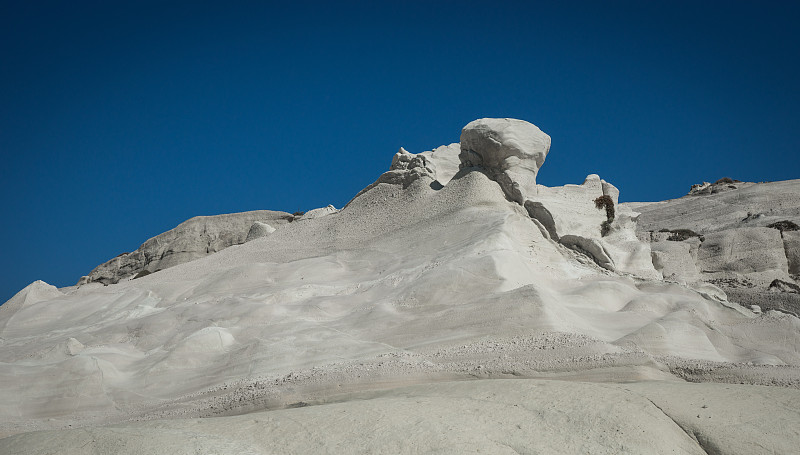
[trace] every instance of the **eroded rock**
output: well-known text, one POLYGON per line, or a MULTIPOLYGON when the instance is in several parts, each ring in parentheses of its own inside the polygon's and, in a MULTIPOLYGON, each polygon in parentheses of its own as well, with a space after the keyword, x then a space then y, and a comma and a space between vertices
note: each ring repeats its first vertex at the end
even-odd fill
POLYGON ((784 273, 788 273, 787 259, 784 252, 784 245, 779 231, 768 228, 738 228, 707 234, 698 254, 698 260, 701 271, 706 272, 715 272, 724 271, 745 274, 772 270, 784 273))
POLYGON ((171 230, 147 240, 136 251, 122 254, 98 266, 88 276, 80 278, 78 285, 96 282, 108 285, 132 277, 145 270, 152 272, 164 269, 196 259, 221 250, 230 246, 244 243, 254 222, 261 221, 274 226, 287 223, 286 217, 289 213, 263 210, 211 216, 200 216, 189 219, 171 230))
POLYGON ((440 146, 430 151, 423 152, 419 155, 426 157, 429 163, 433 165, 436 171, 436 178, 442 185, 446 185, 460 170, 460 143, 452 143, 452 144, 440 146))
POLYGON ((534 125, 521 120, 504 118, 499 119, 485 118, 468 123, 463 129, 460 138, 460 168, 480 167, 494 180, 498 182, 508 198, 522 205, 525 201, 537 193, 536 178, 539 168, 543 165, 551 144, 551 138, 534 125))
POLYGON ((782 234, 785 253, 787 260, 789 273, 793 275, 800 275, 800 231, 784 231, 782 234))
POLYGON ((259 238, 264 237, 270 234, 276 230, 275 228, 268 224, 260 221, 255 221, 251 226, 247 234, 245 241, 246 242, 259 238))
POLYGON ((339 210, 332 205, 327 205, 329 206, 313 209, 305 212, 299 215, 293 217, 293 221, 306 220, 314 219, 319 218, 336 213, 338 213, 339 210))

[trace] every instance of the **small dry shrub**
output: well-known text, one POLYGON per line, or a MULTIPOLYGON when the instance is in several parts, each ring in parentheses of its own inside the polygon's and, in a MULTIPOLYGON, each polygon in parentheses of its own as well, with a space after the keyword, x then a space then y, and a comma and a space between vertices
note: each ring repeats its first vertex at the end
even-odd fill
MULTIPOLYGON (((666 240, 673 241, 683 241, 693 237, 698 237, 702 242, 703 236, 689 229, 676 229, 674 230, 666 230, 666 232, 670 232, 672 234, 666 240)), ((664 230, 660 231, 664 233, 664 230)))
POLYGON ((608 221, 613 221, 615 217, 615 210, 614 203, 612 199, 609 195, 604 195, 599 197, 594 200, 596 208, 601 209, 605 208, 608 221))
POLYGON ((615 217, 615 209, 613 199, 608 195, 604 195, 595 199, 594 201, 596 208, 601 209, 605 208, 607 220, 601 223, 601 235, 606 236, 610 232, 611 224, 615 217))

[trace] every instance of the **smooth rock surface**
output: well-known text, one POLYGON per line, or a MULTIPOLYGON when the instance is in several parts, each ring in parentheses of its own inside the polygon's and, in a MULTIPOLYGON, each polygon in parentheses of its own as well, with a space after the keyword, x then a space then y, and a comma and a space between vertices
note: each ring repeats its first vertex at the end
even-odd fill
POLYGON ((430 151, 421 152, 421 155, 425 156, 429 162, 435 166, 436 172, 436 179, 444 186, 458 173, 460 164, 459 155, 461 151, 459 142, 447 145, 440 146, 430 151))
POLYGON ((536 174, 543 164, 551 146, 551 138, 534 125, 521 120, 504 118, 500 119, 484 118, 469 123, 462 130, 460 138, 460 168, 479 167, 484 169, 493 180, 497 181, 510 199, 522 205, 524 201, 537 193, 536 174))
POLYGON ((700 279, 700 275, 696 265, 696 258, 692 254, 692 245, 687 242, 660 241, 651 244, 652 257, 655 268, 662 273, 664 279, 688 283, 696 282, 700 279))
POLYGON ((668 201, 647 203, 626 203, 621 205, 641 212, 637 226, 637 237, 650 243, 658 263, 662 265, 670 264, 666 273, 675 275, 679 281, 692 279, 696 269, 701 272, 695 279, 720 286, 731 298, 745 306, 757 305, 765 311, 772 309, 800 315, 800 299, 791 293, 769 292, 768 287, 776 279, 798 285, 798 236, 796 231, 780 231, 766 226, 787 221, 796 224, 800 221, 800 180, 761 183, 741 182, 694 185, 689 195, 668 201), (682 241, 691 245, 690 252, 695 261, 694 267, 687 261, 684 250, 668 246, 675 230, 688 229, 699 235, 682 241), (775 236, 782 236, 782 242, 775 236))
MULTIPOLYGON (((96 283, 58 290, 42 282, 33 283, 0 308, 0 453, 307 453, 312 452, 777 453, 798 446, 797 389, 800 389, 800 318, 764 307, 761 315, 728 300, 712 282, 683 283, 663 280, 650 259, 652 238, 635 232, 637 213, 620 203, 607 235, 600 234, 606 211, 593 206, 597 195, 618 196, 614 187, 591 175, 584 184, 544 190, 522 201, 510 200, 492 167, 466 166, 441 180, 436 164, 452 160, 452 146, 439 159, 400 150, 392 169, 353 198, 341 211, 321 217, 293 218, 291 226, 262 221, 277 228, 272 234, 135 279, 105 286, 96 283), (537 203, 552 216, 546 222, 531 218, 531 203, 537 203), (610 267, 597 266, 602 251, 610 267)), ((753 281, 771 279, 774 269, 748 273, 753 281)), ((282 212, 273 212, 276 223, 289 223, 282 212)), ((739 272, 721 271, 720 280, 739 272)))
POLYGON ((328 206, 310 210, 306 212, 300 217, 295 219, 295 221, 300 220, 305 220, 317 218, 337 213, 339 210, 332 205, 328 205, 328 206))
POLYGON ((800 179, 774 182, 758 183, 740 183, 732 184, 738 189, 707 195, 690 195, 677 199, 659 202, 635 202, 623 204, 640 213, 638 228, 643 231, 658 231, 662 229, 690 229, 702 234, 738 227, 762 227, 778 221, 787 220, 800 224, 800 179))
POLYGON ((270 225, 266 223, 259 221, 255 221, 251 226, 247 234, 245 241, 246 242, 259 238, 264 237, 276 231, 276 229, 270 225))
POLYGON ((779 272, 788 273, 788 265, 780 232, 776 229, 752 227, 746 227, 714 232, 706 235, 698 253, 698 266, 704 272, 711 272, 728 271, 743 274, 773 270, 779 272))
POLYGON ((793 275, 800 275, 800 231, 784 231, 782 235, 789 273, 793 275))

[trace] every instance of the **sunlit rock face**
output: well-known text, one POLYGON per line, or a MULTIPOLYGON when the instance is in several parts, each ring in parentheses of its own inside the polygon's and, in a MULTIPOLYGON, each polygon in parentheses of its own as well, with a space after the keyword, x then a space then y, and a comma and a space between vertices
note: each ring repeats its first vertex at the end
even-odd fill
POLYGON ((264 237, 270 234, 276 230, 275 228, 268 224, 260 221, 255 221, 251 226, 249 230, 245 241, 250 241, 259 238, 264 237))
POLYGON ((394 157, 389 171, 383 174, 378 181, 384 183, 400 184, 406 187, 418 179, 425 177, 435 180, 436 176, 436 170, 434 165, 424 155, 418 154, 412 154, 401 147, 394 157))
POLYGON ((522 205, 527 198, 536 194, 536 176, 550 149, 551 138, 534 125, 522 120, 503 118, 485 118, 470 122, 462 130, 460 138, 461 152, 459 156, 461 163, 461 168, 480 167, 494 180, 498 182, 508 198, 522 205))
POLYGON ((724 230, 704 235, 704 239, 699 250, 698 261, 701 270, 706 272, 729 271, 745 274, 773 270, 779 272, 788 273, 787 259, 781 234, 778 230, 764 227, 747 227, 724 230))
POLYGON ((136 251, 121 254, 97 267, 79 281, 79 285, 96 282, 108 285, 130 278, 144 271, 152 273, 203 257, 231 246, 244 243, 247 239, 254 222, 261 222, 272 227, 277 227, 288 222, 286 212, 260 210, 239 213, 194 217, 182 223, 173 229, 147 240, 136 251))
POLYGON ((531 218, 544 228, 551 239, 590 257, 598 265, 607 270, 625 272, 649 278, 660 278, 661 274, 653 268, 649 246, 638 240, 635 233, 636 213, 629 210, 617 210, 614 218, 609 218, 605 211, 597 208, 595 200, 602 196, 608 196, 613 206, 618 204, 619 190, 595 174, 590 174, 581 185, 567 185, 549 188, 536 184, 536 177, 550 150, 551 138, 534 125, 522 120, 502 118, 484 118, 469 123, 462 129, 459 158, 461 170, 480 169, 499 184, 509 200, 516 202, 525 208, 531 218))
POLYGON ((379 176, 377 180, 359 192, 348 204, 349 205, 358 198, 381 184, 394 185, 399 185, 402 189, 406 189, 417 181, 421 181, 429 185, 436 181, 436 169, 434 164, 423 154, 412 154, 401 147, 398 152, 394 155, 390 169, 379 176))
MULTIPOLYGON (((751 193, 750 214, 714 208, 722 197, 741 205, 733 190, 690 198, 710 210, 700 213, 656 203, 648 223, 664 219, 683 225, 690 215, 705 227, 732 220, 740 224, 735 232, 673 240, 671 232, 635 232, 639 215, 633 206, 618 203, 619 190, 593 173, 581 183, 547 187, 534 183, 549 148, 549 137, 527 121, 483 118, 464 127, 463 141, 414 155, 401 148, 386 171, 341 210, 328 206, 302 213, 269 212, 194 218, 104 267, 114 280, 142 267, 170 268, 131 279, 58 289, 39 280, 0 307, 0 435, 90 426, 58 433, 30 433, 0 440, 0 453, 176 453, 175 446, 187 452, 251 453, 250 445, 236 445, 245 438, 259 438, 264 451, 308 453, 325 440, 328 447, 351 443, 353 427, 397 452, 383 429, 395 428, 398 445, 410 440, 407 452, 434 451, 442 447, 462 448, 467 435, 489 436, 481 452, 498 453, 509 448, 533 452, 660 453, 684 446, 700 454, 698 439, 722 453, 756 453, 765 446, 785 454, 800 443, 800 435, 772 429, 800 428, 800 381, 800 318, 770 310, 767 297, 796 296, 797 244, 796 218, 780 208, 800 199, 784 196, 768 211, 759 199, 774 198, 773 186, 751 193), (757 294, 759 307, 743 306, 709 282, 695 281, 710 268, 723 281, 741 276, 770 288, 757 294), (529 421, 549 409, 557 409, 555 428, 569 437, 548 448, 522 446, 542 426, 529 421), (616 409, 609 429, 635 428, 614 433, 621 444, 611 446, 586 408, 607 410, 616 403, 628 403, 628 411, 616 409), (431 435, 452 435, 448 428, 464 428, 464 432, 435 445, 407 436, 419 431, 421 414, 433 416, 431 435), (658 446, 635 444, 629 433, 642 434, 642 415, 650 421, 646 434, 675 435, 658 446), (763 414, 742 428, 739 410, 763 409, 763 414), (569 446, 575 435, 598 435, 594 445, 569 446), (488 434, 486 422, 498 422, 510 414, 513 421, 488 434), (479 396, 486 419, 473 419, 474 398, 479 396), (502 379, 430 384, 446 379, 502 379), (392 387, 418 383, 417 392, 392 387), (128 424, 158 417, 173 421, 128 424), (310 427, 314 438, 296 438, 310 427), (360 422, 330 416, 362 416, 360 422), (383 421, 388 408, 395 423, 383 421), (420 414, 420 399, 431 410, 420 414), (783 219, 782 229, 767 226, 783 219)), ((784 188, 797 196, 799 181, 784 188)))
POLYGON ((757 305, 764 311, 774 309, 800 315, 800 291, 781 283, 800 284, 800 230, 796 227, 800 222, 800 180, 753 183, 724 178, 712 184, 707 182, 693 186, 687 195, 677 199, 659 202, 639 202, 625 203, 621 206, 641 213, 637 225, 637 235, 651 245, 655 267, 664 274, 664 279, 685 283, 712 283, 724 290, 730 300, 749 306, 757 305))

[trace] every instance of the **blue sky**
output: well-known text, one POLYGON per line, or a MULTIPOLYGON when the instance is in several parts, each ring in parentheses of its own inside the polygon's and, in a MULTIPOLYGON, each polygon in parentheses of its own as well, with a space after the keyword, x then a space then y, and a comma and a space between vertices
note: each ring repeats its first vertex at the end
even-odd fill
POLYGON ((691 184, 727 176, 748 181, 800 179, 800 4, 796 2, 446 2, 168 2, 16 2, 0 0, 0 152, 0 199, 5 215, 0 227, 0 303, 37 278, 58 286, 71 285, 95 266, 194 216, 262 209, 297 211, 333 204, 339 208, 385 170, 400 145, 415 153, 458 140, 460 128, 479 117, 513 117, 531 121, 552 136, 553 146, 538 181, 549 186, 581 182, 588 173, 597 173, 620 188, 622 200, 660 200, 683 196, 691 184))

